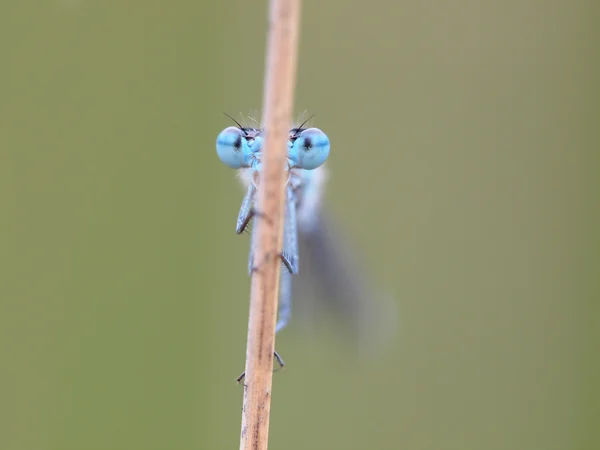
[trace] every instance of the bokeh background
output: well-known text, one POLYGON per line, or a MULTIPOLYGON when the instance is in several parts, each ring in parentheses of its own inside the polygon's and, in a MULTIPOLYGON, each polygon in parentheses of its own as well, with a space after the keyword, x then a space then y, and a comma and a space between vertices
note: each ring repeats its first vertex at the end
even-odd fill
MULTIPOLYGON (((314 124, 328 132, 332 143, 327 203, 375 283, 394 295, 400 327, 384 352, 371 360, 357 359, 324 318, 308 333, 294 323, 276 341, 289 366, 274 376, 271 449, 599 449, 597 294, 598 167, 597 112, 597 5, 591 1, 305 1, 295 111, 317 113, 314 124)), ((249 285, 246 269, 248 238, 235 236, 234 224, 242 194, 233 172, 218 161, 214 146, 216 134, 231 123, 222 113, 249 113, 261 108, 267 1, 48 0, 35 2, 3 1, 0 10, 0 449, 231 449, 239 444, 242 390, 233 380, 244 364, 249 285)))

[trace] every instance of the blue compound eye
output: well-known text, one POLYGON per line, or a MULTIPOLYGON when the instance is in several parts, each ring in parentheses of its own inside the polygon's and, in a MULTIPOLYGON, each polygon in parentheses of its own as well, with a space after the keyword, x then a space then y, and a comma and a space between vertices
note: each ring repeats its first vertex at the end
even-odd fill
POLYGON ((288 157, 293 168, 312 170, 322 165, 327 160, 330 150, 330 143, 327 135, 317 128, 309 128, 304 130, 294 139, 289 141, 288 146, 288 157))
POLYGON ((260 148, 260 142, 257 142, 260 138, 255 139, 253 136, 249 136, 246 130, 234 127, 228 127, 219 134, 216 141, 216 147, 217 153, 221 161, 230 168, 238 169, 244 167, 249 167, 252 154, 257 152, 260 148))

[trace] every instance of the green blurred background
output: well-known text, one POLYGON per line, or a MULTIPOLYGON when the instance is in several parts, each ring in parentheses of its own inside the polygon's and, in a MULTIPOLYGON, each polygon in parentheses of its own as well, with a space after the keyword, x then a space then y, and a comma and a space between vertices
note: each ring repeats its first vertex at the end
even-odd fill
MULTIPOLYGON (((314 123, 329 134, 332 144, 327 204, 361 253, 374 280, 392 292, 398 304, 400 328, 385 354, 366 363, 355 359, 325 322, 308 334, 292 324, 276 341, 289 366, 274 377, 270 449, 535 449, 600 448, 596 317, 592 283, 597 275, 598 142, 595 138, 598 70, 597 6, 593 1, 383 2, 310 0, 304 3, 296 110, 318 114, 314 123)), ((249 113, 261 107, 267 1, 147 1, 50 0, 34 2, 3 1, 0 7, 0 357, 0 449, 230 449, 239 446, 242 390, 233 380, 244 364, 249 284, 246 269, 248 237, 236 237, 233 226, 243 194, 233 172, 218 161, 214 146, 216 134, 231 123, 222 113, 249 113)))

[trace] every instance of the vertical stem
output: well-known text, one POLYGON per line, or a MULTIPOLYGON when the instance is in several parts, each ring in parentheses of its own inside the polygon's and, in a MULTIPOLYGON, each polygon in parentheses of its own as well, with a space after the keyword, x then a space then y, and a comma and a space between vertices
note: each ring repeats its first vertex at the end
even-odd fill
POLYGON ((279 255, 282 247, 284 187, 287 177, 285 170, 288 132, 291 124, 296 73, 300 7, 301 0, 270 0, 269 24, 263 107, 263 124, 266 129, 262 170, 260 176, 258 195, 258 208, 261 214, 255 220, 257 242, 254 254, 254 263, 256 267, 252 279, 246 360, 240 449, 267 450, 268 442, 274 346, 279 283, 280 261, 279 255))

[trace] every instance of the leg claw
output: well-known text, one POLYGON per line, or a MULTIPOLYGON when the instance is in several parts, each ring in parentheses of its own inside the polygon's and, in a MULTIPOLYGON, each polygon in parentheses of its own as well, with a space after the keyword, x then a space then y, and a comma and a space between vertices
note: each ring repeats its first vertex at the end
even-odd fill
MULTIPOLYGON (((282 369, 285 365, 284 361, 283 360, 279 354, 275 351, 274 352, 274 356, 278 364, 279 364, 279 368, 273 370, 276 372, 282 369)), ((236 378, 236 381, 239 385, 241 382, 245 377, 245 370, 241 375, 236 378)))

